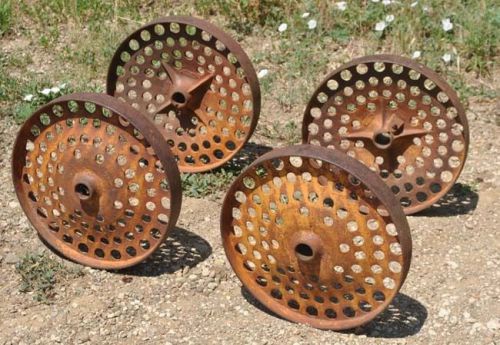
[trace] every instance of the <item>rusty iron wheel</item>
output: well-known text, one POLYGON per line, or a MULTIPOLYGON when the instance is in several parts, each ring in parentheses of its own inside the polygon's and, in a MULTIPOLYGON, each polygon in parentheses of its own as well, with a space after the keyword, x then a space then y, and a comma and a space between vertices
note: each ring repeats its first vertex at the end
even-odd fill
POLYGON ((411 236, 404 212, 392 193, 379 177, 362 164, 340 152, 310 145, 300 145, 272 151, 262 156, 238 177, 229 190, 224 201, 221 218, 221 233, 226 254, 233 269, 246 288, 264 305, 278 315, 292 321, 304 323, 318 328, 339 330, 352 328, 367 323, 387 307, 402 285, 408 272, 411 259, 411 236))
POLYGON ((466 158, 469 142, 468 125, 464 109, 454 91, 437 73, 412 60, 394 55, 373 55, 354 60, 342 66, 327 76, 314 93, 305 111, 302 132, 303 142, 338 149, 359 160, 381 176, 399 200, 407 215, 415 213, 431 206, 449 191, 459 176, 466 158))
POLYGON ((25 213, 43 240, 65 257, 88 266, 105 269, 118 269, 131 266, 142 261, 155 251, 175 224, 180 211, 181 191, 179 172, 174 157, 164 144, 164 139, 151 122, 129 106, 106 94, 74 94, 61 97, 40 108, 24 124, 19 131, 13 151, 12 174, 17 196, 25 213))
POLYGON ((209 22, 194 17, 172 16, 153 21, 140 28, 124 40, 116 51, 108 70, 107 93, 131 105, 153 120, 162 133, 178 161, 179 169, 184 172, 196 172, 207 171, 223 164, 232 158, 246 143, 255 129, 260 111, 260 92, 258 80, 250 60, 243 50, 233 38, 209 22))

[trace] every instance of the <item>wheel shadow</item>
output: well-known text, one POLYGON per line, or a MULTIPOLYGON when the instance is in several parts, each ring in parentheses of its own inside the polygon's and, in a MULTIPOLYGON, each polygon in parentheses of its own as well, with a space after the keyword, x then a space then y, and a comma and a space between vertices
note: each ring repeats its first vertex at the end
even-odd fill
POLYGON ((248 290, 246 287, 242 286, 241 289, 241 293, 247 302, 253 306, 261 311, 279 319, 289 322, 291 322, 278 315, 269 309, 264 305, 257 300, 248 290))
POLYGON ((149 257, 143 262, 135 266, 116 271, 121 274, 136 276, 158 276, 164 274, 170 274, 183 269, 186 267, 192 268, 207 259, 212 254, 212 247, 206 240, 194 233, 182 228, 175 227, 165 242, 149 257))
POLYGON ((242 149, 224 166, 227 169, 233 170, 238 172, 242 170, 252 163, 256 159, 262 155, 272 150, 272 147, 259 144, 251 143, 246 143, 242 149))
MULTIPOLYGON (((398 293, 389 306, 379 315, 373 320, 367 324, 350 330, 341 331, 340 333, 362 335, 373 338, 403 338, 417 334, 423 326, 428 316, 427 309, 418 301, 402 293, 398 293)), ((270 310, 256 299, 253 296, 245 287, 241 287, 241 293, 248 303, 265 313, 272 316, 285 321, 290 322, 270 310)))
POLYGON ((417 334, 423 326, 428 316, 427 308, 418 301, 404 294, 398 293, 389 306, 379 315, 375 319, 369 323, 356 329, 347 332, 358 334, 363 334, 368 337, 379 338, 403 338, 417 334))
MULTIPOLYGON (((116 270, 107 270, 118 274, 136 276, 158 276, 164 274, 170 274, 183 269, 186 267, 192 268, 207 259, 212 254, 212 247, 206 240, 194 233, 182 228, 175 227, 170 233, 165 242, 161 244, 159 248, 144 261, 132 267, 116 270)), ((54 248, 42 237, 37 233, 39 239, 49 250, 60 258, 69 263, 76 265, 81 265, 81 264, 64 255, 54 248)))
POLYGON ((476 209, 479 199, 479 195, 468 185, 456 183, 439 201, 430 207, 414 215, 416 216, 441 217, 459 215, 467 214, 476 209))

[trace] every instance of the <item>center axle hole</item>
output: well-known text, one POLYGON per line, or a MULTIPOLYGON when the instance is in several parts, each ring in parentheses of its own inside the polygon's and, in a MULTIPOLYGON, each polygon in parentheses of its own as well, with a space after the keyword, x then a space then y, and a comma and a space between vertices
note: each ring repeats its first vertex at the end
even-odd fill
POLYGON ((314 252, 312 248, 308 245, 304 243, 299 243, 295 248, 295 252, 298 258, 303 261, 307 261, 312 259, 314 255, 314 252))
POLYGON ((382 146, 386 146, 390 144, 392 140, 392 135, 389 133, 385 132, 381 132, 376 135, 374 139, 375 143, 382 146))
POLYGON ((75 192, 81 200, 82 199, 88 199, 91 195, 91 191, 89 187, 85 184, 81 183, 79 183, 75 185, 75 192))
POLYGON ((180 92, 174 92, 172 95, 172 100, 177 103, 179 104, 183 104, 186 103, 186 98, 184 94, 180 92))

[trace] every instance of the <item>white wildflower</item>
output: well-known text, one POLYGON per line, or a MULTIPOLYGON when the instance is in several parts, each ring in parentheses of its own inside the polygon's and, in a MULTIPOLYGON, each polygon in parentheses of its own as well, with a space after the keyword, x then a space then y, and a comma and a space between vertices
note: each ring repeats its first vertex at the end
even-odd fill
POLYGON ((316 28, 317 26, 317 21, 313 19, 312 19, 308 21, 308 28, 311 29, 311 30, 316 28))
POLYGON ((379 0, 371 0, 373 3, 377 3, 381 1, 379 0))
POLYGON ((278 30, 279 32, 283 32, 287 30, 288 26, 286 23, 283 23, 279 25, 278 30))
POLYGON ((34 96, 32 94, 28 94, 24 96, 23 99, 24 101, 28 101, 29 102, 33 100, 34 96))
POLYGON ((411 3, 410 7, 412 7, 412 8, 417 6, 418 5, 418 1, 413 1, 415 2, 411 3))
POLYGON ((337 9, 341 11, 345 11, 347 8, 347 3, 345 1, 341 1, 336 3, 337 9))
POLYGON ((53 87, 50 89, 51 93, 54 93, 55 94, 60 92, 60 88, 58 87, 53 87))
POLYGON ((379 31, 380 32, 384 30, 387 26, 387 23, 384 21, 379 21, 381 22, 377 22, 375 26, 375 31, 379 31))
POLYGON ((390 14, 386 16, 385 21, 388 23, 392 22, 393 20, 394 22, 395 16, 392 14, 390 14))
POLYGON ((452 57, 453 56, 449 53, 445 53, 442 57, 442 59, 445 63, 449 63, 451 61, 452 57))
POLYGON ((268 75, 269 72, 268 69, 263 69, 259 71, 257 76, 259 77, 257 78, 262 78, 268 75))
POLYGON ((418 51, 413 52, 412 57, 413 59, 417 59, 421 57, 421 51, 417 50, 418 51))
POLYGON ((453 28, 453 24, 449 18, 446 18, 442 20, 442 27, 445 32, 451 31, 453 28))
POLYGON ((382 4, 386 6, 391 4, 395 1, 391 0, 382 0, 382 4))
POLYGON ((310 13, 308 12, 306 12, 302 14, 302 18, 306 18, 309 17, 310 13))
POLYGON ((51 93, 51 89, 50 88, 46 88, 41 91, 39 92, 42 94, 46 96, 47 96, 51 93))

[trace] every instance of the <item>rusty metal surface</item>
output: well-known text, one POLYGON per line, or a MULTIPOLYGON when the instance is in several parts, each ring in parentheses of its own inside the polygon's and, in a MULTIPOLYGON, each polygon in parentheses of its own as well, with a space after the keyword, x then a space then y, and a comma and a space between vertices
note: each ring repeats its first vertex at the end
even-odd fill
POLYGON ((314 93, 306 109, 302 130, 303 142, 337 149, 359 160, 381 176, 399 200, 407 215, 428 208, 447 193, 457 179, 464 165, 469 143, 468 125, 464 110, 455 92, 438 74, 411 59, 390 55, 373 55, 354 60, 342 66, 327 76, 314 93))
POLYGON ((107 93, 130 104, 155 122, 178 159, 179 169, 184 172, 197 172, 210 170, 223 164, 234 156, 250 137, 256 125, 260 111, 260 90, 256 74, 248 57, 235 40, 215 26, 201 19, 191 17, 173 16, 154 21, 140 28, 124 40, 115 53, 108 71, 107 86, 107 93))
POLYGON ((163 138, 150 121, 135 110, 110 96, 102 94, 74 94, 61 97, 40 108, 25 122, 17 136, 12 159, 12 176, 18 198, 25 213, 42 238, 51 246, 67 258, 88 266, 106 269, 119 269, 137 264, 152 254, 165 238, 177 221, 181 204, 181 186, 177 165, 163 138))
POLYGON ((406 278, 411 260, 411 236, 404 212, 390 190, 377 175, 362 164, 338 151, 310 145, 300 145, 272 151, 260 157, 234 181, 224 201, 221 218, 221 233, 226 254, 234 271, 245 286, 261 303, 280 316, 293 321, 305 323, 318 328, 339 330, 352 328, 370 321, 386 308, 397 293, 406 278))

